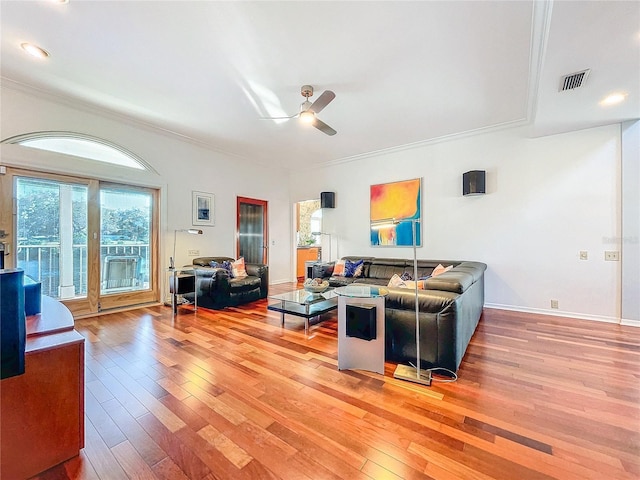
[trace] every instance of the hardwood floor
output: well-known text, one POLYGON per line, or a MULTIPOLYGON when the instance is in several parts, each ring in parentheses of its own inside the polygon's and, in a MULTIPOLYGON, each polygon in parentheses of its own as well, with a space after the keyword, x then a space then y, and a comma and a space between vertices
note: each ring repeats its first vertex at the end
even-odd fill
MULTIPOLYGON (((78 320, 75 327, 86 339, 86 445, 80 456, 35 477, 41 480, 66 479, 396 479, 636 479, 640 477, 640 329, 587 321, 486 309, 460 368, 458 381, 424 387, 393 379, 394 364, 387 364, 385 376, 355 371, 337 371, 336 315, 311 327, 305 336, 303 319, 288 316, 284 329, 276 312, 267 312, 265 300, 246 306, 218 311, 201 309, 195 314, 186 307, 173 319, 170 308, 160 306, 78 320)), ((284 291, 292 285, 274 286, 284 291)))

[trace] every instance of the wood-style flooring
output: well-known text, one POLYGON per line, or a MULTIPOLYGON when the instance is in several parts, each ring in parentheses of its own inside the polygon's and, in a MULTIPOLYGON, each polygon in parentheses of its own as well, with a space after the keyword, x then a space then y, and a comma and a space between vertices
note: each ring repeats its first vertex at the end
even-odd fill
MULTIPOLYGON (((81 455, 36 477, 41 480, 66 479, 444 479, 540 479, 640 479, 640 329, 603 323, 486 309, 454 383, 434 383, 429 388, 393 379, 394 364, 387 364, 385 376, 357 371, 337 371, 336 314, 304 331, 304 319, 288 316, 282 329, 279 314, 267 311, 265 300, 245 306, 217 311, 201 309, 196 313, 186 307, 174 318, 169 307, 160 306, 78 320, 75 327, 86 339, 86 445, 81 455)), ((285 291, 294 284, 271 287, 285 291)))

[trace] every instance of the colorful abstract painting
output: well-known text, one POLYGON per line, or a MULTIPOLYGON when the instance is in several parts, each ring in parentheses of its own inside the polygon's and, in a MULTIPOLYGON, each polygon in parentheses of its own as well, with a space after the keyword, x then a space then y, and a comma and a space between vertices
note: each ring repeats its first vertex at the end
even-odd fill
POLYGON ((370 228, 371 246, 413 246, 413 229, 415 224, 416 245, 421 246, 421 178, 409 180, 375 185, 370 186, 370 228))

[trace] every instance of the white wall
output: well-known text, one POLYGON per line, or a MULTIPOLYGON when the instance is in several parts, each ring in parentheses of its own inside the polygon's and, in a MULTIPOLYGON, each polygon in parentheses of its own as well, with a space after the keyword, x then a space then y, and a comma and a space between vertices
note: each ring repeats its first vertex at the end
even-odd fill
POLYGON ((485 300, 488 306, 609 321, 620 321, 620 262, 604 262, 604 250, 613 249, 603 241, 607 238, 620 238, 620 128, 616 125, 535 139, 527 138, 522 128, 447 141, 294 174, 291 183, 292 201, 305 199, 309 192, 336 191, 336 209, 325 211, 323 229, 337 237, 338 251, 334 256, 355 255, 404 258, 412 256, 408 248, 370 247, 368 238, 369 186, 373 184, 423 177, 423 247, 418 250, 419 259, 477 260, 487 263, 485 300), (462 173, 475 169, 487 171, 487 195, 473 197, 462 197, 462 173), (550 310, 551 299, 559 300, 559 310, 550 310), (588 260, 579 260, 580 250, 588 251, 588 260))
POLYGON ((2 164, 49 170, 63 173, 90 174, 98 178, 152 186, 162 188, 162 267, 166 267, 173 248, 173 230, 191 228, 192 190, 214 193, 216 224, 212 227, 197 227, 205 230, 203 235, 178 234, 176 265, 190 264, 192 259, 188 254, 189 249, 199 250, 202 256, 218 255, 235 256, 236 196, 245 196, 269 201, 270 277, 271 282, 289 281, 291 277, 291 227, 290 204, 286 172, 261 167, 242 159, 219 153, 213 150, 117 116, 107 115, 85 106, 18 87, 2 85, 0 128, 2 139, 29 132, 50 130, 78 132, 99 137, 120 145, 138 155, 153 167, 159 174, 141 174, 61 155, 45 154, 19 146, 5 145, 2 149, 2 164))
POLYGON ((270 260, 271 283, 293 279, 292 202, 318 197, 320 191, 336 191, 337 209, 324 209, 323 230, 332 233, 332 256, 359 255, 410 257, 410 249, 368 246, 369 185, 418 177, 423 178, 424 246, 419 249, 419 258, 476 260, 486 262, 486 304, 490 306, 618 322, 621 315, 621 263, 604 261, 604 251, 613 249, 608 239, 621 239, 621 159, 620 126, 610 126, 536 139, 526 138, 524 130, 516 129, 441 142, 293 174, 287 186, 287 172, 264 168, 115 116, 107 116, 89 108, 3 84, 0 125, 2 138, 38 130, 69 130, 100 137, 127 148, 151 164, 159 174, 136 177, 110 168, 86 167, 81 160, 57 157, 53 165, 47 158, 2 151, 2 163, 74 173, 92 172, 101 178, 151 185, 162 188, 163 263, 165 267, 172 248, 174 229, 191 227, 191 190, 210 192, 216 197, 216 227, 206 227, 204 236, 182 235, 178 238, 177 265, 191 263, 186 250, 199 249, 202 255, 235 255, 235 202, 238 195, 268 200, 269 208, 270 260), (487 195, 475 197, 462 197, 461 173, 476 169, 487 170, 487 195), (550 299, 558 299, 560 310, 550 310, 550 299), (580 261, 578 251, 588 250, 589 260, 580 261))

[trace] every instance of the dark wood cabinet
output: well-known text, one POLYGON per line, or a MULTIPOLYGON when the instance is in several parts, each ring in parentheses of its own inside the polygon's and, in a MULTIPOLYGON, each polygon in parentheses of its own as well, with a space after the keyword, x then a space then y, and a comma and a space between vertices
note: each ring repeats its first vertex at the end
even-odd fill
POLYGON ((27 338, 25 352, 25 374, 2 380, 0 384, 1 425, 0 438, 1 443, 0 468, 4 479, 25 479, 33 476, 79 454, 84 445, 84 337, 74 330, 74 320, 68 309, 60 303, 48 297, 42 297, 42 313, 27 317, 27 338))

